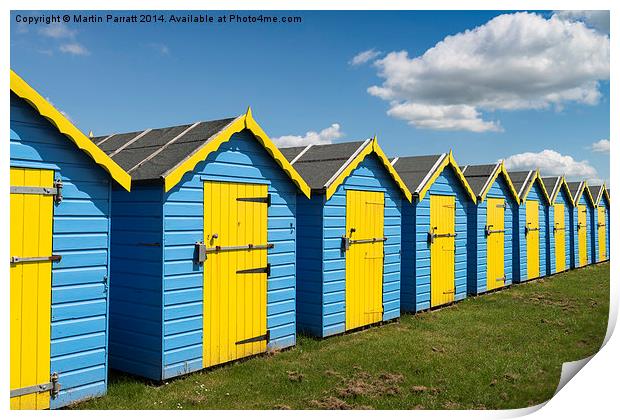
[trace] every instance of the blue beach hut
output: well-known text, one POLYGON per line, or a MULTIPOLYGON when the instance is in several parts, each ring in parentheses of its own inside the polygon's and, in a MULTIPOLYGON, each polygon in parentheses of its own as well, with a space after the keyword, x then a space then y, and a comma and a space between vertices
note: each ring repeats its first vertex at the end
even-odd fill
POLYGON ((281 149, 283 153, 312 189, 311 200, 301 197, 298 201, 297 317, 299 330, 321 338, 400 317, 400 289, 401 219, 402 203, 411 200, 410 192, 390 164, 375 138, 364 141, 281 149))
POLYGON ((519 197, 505 168, 504 162, 494 164, 480 165, 468 165, 463 168, 463 173, 470 186, 476 195, 477 203, 468 207, 468 293, 475 295, 507 286, 512 284, 512 272, 514 237, 519 233, 514 230, 516 223, 520 201, 519 197))
POLYGON ((418 311, 440 306, 464 299, 467 294, 468 238, 467 215, 469 206, 475 205, 476 197, 451 152, 439 155, 404 157, 398 157, 392 160, 392 164, 413 195, 412 204, 404 203, 402 235, 403 239, 402 268, 401 305, 404 311, 418 311))
POLYGON ((585 180, 580 182, 569 182, 568 185, 570 191, 575 205, 572 218, 573 226, 571 233, 573 240, 573 247, 572 252, 573 257, 572 267, 577 268, 596 262, 596 242, 595 237, 596 233, 595 208, 595 201, 585 180))
POLYGON ((101 149, 132 175, 133 186, 131 194, 117 188, 112 191, 112 224, 110 318, 110 367, 156 380, 161 380, 275 349, 290 347, 296 343, 295 282, 296 248, 296 197, 298 189, 307 197, 311 190, 256 122, 249 111, 238 117, 128 133, 115 133, 94 139, 101 149))
POLYGON ((597 206, 597 236, 596 236, 598 251, 598 261, 600 262, 609 260, 609 227, 610 203, 608 191, 605 184, 591 187, 591 191, 597 206))
POLYGON ((546 266, 546 275, 552 275, 570 269, 571 244, 570 233, 571 220, 570 220, 574 205, 568 186, 563 176, 557 176, 555 177, 546 177, 542 179, 549 196, 551 204, 549 208, 548 223, 547 227, 549 234, 547 235, 546 246, 547 263, 546 266))
POLYGON ((111 187, 129 191, 131 177, 14 71, 10 75, 10 394, 11 409, 54 409, 85 399, 105 394, 107 387, 108 355, 108 301, 111 187))

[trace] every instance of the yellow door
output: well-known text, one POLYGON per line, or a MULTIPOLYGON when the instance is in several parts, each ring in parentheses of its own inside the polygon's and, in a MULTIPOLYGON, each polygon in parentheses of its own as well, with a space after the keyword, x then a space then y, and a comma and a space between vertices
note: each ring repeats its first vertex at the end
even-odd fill
POLYGON ((578 250, 579 260, 578 265, 583 266, 587 264, 587 240, 586 211, 586 205, 579 204, 577 208, 578 210, 578 223, 577 227, 578 231, 578 250))
POLYGON ((488 198, 487 203, 487 224, 486 228, 487 238, 487 290, 492 290, 504 286, 505 279, 504 260, 504 199, 498 198, 488 198))
POLYGON ((430 230, 429 234, 430 238, 431 258, 431 306, 437 306, 449 303, 454 301, 455 285, 455 196, 450 196, 430 195, 430 230))
POLYGON ((560 272, 566 270, 566 254, 565 249, 566 245, 565 236, 565 207, 563 203, 554 204, 554 220, 555 242, 555 250, 556 272, 560 272))
POLYGON ((536 278, 540 276, 540 254, 539 217, 539 203, 535 200, 528 200, 526 203, 526 226, 527 232, 526 236, 527 258, 527 267, 528 279, 536 278))
POLYGON ((604 261, 606 258, 606 222, 605 217, 606 215, 605 208, 599 205, 598 210, 598 230, 599 252, 599 261, 604 261))
POLYGON ((345 263, 345 293, 346 329, 349 330, 381 321, 383 313, 383 280, 384 244, 384 193, 367 191, 347 190, 346 197, 346 238, 349 244, 346 250, 345 263))
POLYGON ((267 255, 267 217, 268 198, 266 185, 219 182, 204 182, 204 239, 206 258, 204 262, 203 351, 203 366, 208 367, 266 351, 268 338, 267 323, 267 278, 268 274, 267 255))
MULTIPOLYGON (((34 192, 24 194, 25 188, 10 193, 10 251, 11 255, 10 274, 10 383, 11 393, 18 394, 28 387, 50 383, 51 259, 43 260, 52 256, 52 240, 53 196, 34 192), (20 261, 19 257, 27 260, 20 261)), ((10 168, 10 187, 53 187, 53 170, 10 168)), ((49 409, 50 391, 44 391, 13 397, 10 402, 11 409, 49 409)))

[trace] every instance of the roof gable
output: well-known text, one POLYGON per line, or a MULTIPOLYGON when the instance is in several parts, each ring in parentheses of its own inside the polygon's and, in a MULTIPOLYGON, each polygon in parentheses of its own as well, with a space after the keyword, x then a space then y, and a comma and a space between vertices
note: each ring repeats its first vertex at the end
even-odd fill
POLYGON ((609 202, 609 193, 605 183, 601 185, 595 186, 590 187, 594 200, 595 198, 596 205, 599 205, 602 199, 606 199, 607 205, 611 204, 609 202))
POLYGON ((595 201, 588 186, 586 181, 582 181, 580 182, 571 182, 567 184, 571 193, 574 205, 578 204, 582 196, 585 192, 586 200, 593 206, 595 205, 595 201))
POLYGON ((476 194, 479 201, 480 202, 484 201, 492 186, 499 176, 502 176, 512 196, 517 203, 520 203, 519 196, 506 169, 503 161, 497 164, 477 165, 468 165, 464 167, 463 173, 468 182, 476 194))
POLYGON ((62 134, 77 146, 81 150, 85 153, 96 163, 100 166, 120 185, 124 188, 129 191, 131 187, 131 176, 118 165, 114 160, 109 157, 90 139, 85 135, 72 123, 34 89, 12 70, 10 72, 10 90, 16 95, 27 102, 31 106, 43 117, 47 119, 62 134))
POLYGON ((467 196, 474 202, 476 202, 476 196, 455 160, 451 151, 447 154, 423 156, 402 157, 398 157, 392 160, 392 164, 414 195, 420 201, 424 198, 425 194, 446 167, 450 167, 466 192, 467 196))
POLYGON ((551 204, 550 198, 544 183, 538 170, 533 170, 529 171, 521 171, 507 172, 517 190, 522 204, 525 201, 530 191, 534 184, 538 184, 547 204, 551 204))
POLYGON ((299 171, 310 186, 312 190, 325 193, 328 200, 337 189, 368 155, 373 154, 377 156, 385 169, 407 199, 411 202, 411 194, 406 185, 391 165, 378 143, 376 137, 364 141, 319 145, 309 145, 305 147, 294 147, 281 149, 283 154, 295 168, 299 171))

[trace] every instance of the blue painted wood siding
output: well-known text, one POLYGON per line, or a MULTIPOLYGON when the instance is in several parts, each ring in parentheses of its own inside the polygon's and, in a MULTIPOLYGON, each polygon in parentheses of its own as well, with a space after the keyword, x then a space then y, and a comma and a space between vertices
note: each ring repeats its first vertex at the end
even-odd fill
POLYGON ((323 215, 325 195, 320 194, 314 195, 309 199, 299 193, 297 197, 297 297, 297 330, 315 336, 323 336, 323 256, 322 250, 323 244, 323 215))
POLYGON ((487 291, 487 238, 485 234, 485 229, 487 218, 487 210, 488 198, 503 198, 506 205, 504 224, 504 266, 506 278, 505 285, 512 285, 513 243, 513 219, 518 213, 518 205, 511 194, 504 178, 499 176, 492 185, 484 201, 475 205, 471 203, 468 207, 468 238, 470 242, 467 247, 468 277, 468 286, 467 290, 469 294, 478 294, 487 291))
POLYGON ((268 251, 268 261, 271 265, 271 274, 268 280, 267 313, 267 327, 270 332, 269 349, 286 348, 295 344, 296 324, 295 309, 296 283, 295 278, 296 256, 296 188, 293 183, 249 131, 245 130, 236 134, 196 167, 194 171, 187 173, 177 185, 164 196, 163 213, 163 241, 164 245, 163 278, 163 348, 162 377, 167 378, 202 369, 203 267, 194 263, 194 243, 203 240, 203 180, 267 184, 273 202, 268 210, 268 241, 276 245, 268 251))
POLYGON ((402 285, 401 304, 404 311, 418 311, 430 308, 430 250, 427 238, 427 234, 430 228, 430 195, 434 194, 455 196, 456 211, 455 230, 457 234, 455 241, 456 250, 455 259, 455 302, 464 299, 467 294, 467 270, 468 218, 467 213, 469 204, 473 205, 450 167, 446 167, 430 188, 422 201, 413 204, 405 203, 405 207, 403 219, 403 232, 402 285))
POLYGON ((55 177, 63 181, 63 202, 54 206, 53 227, 53 253, 62 255, 62 261, 52 264, 51 351, 51 373, 57 371, 62 388, 59 395, 51 401, 50 408, 57 408, 84 399, 104 394, 107 386, 107 326, 108 322, 107 281, 109 263, 110 185, 109 175, 24 101, 11 93, 10 108, 10 165, 14 167, 52 169, 55 177))
POLYGON ((538 182, 535 182, 528 194, 525 200, 519 207, 519 211, 518 224, 516 228, 519 233, 517 236, 518 240, 517 246, 519 250, 518 254, 518 261, 513 259, 513 276, 514 282, 521 282, 527 280, 527 263, 526 240, 525 228, 526 224, 526 216, 525 212, 526 206, 525 201, 529 200, 537 200, 539 203, 539 225, 540 229, 539 234, 539 252, 540 260, 539 262, 540 276, 544 276, 546 272, 547 256, 547 241, 549 221, 550 214, 546 200, 538 182))
POLYGON ((109 356, 111 368, 154 379, 161 379, 162 351, 162 222, 162 202, 163 194, 161 185, 133 185, 131 193, 115 186, 112 196, 111 282, 110 287, 110 331, 109 356))
MULTIPOLYGON (((565 212, 565 216, 564 221, 566 230, 565 231, 565 268, 568 269, 571 267, 571 225, 570 220, 572 212, 572 204, 564 188, 562 187, 555 200, 555 204, 564 204, 565 212)), ((549 207, 549 214, 547 220, 547 228, 549 233, 547 236, 547 259, 548 261, 546 269, 547 276, 557 272, 555 239, 555 215, 553 207, 549 207)))
POLYGON ((594 221, 595 214, 595 210, 588 199, 586 197, 584 192, 581 196, 574 208, 572 214, 572 222, 573 226, 571 227, 572 237, 572 262, 571 266, 574 268, 579 266, 578 262, 579 250, 578 232, 577 228, 578 220, 578 209, 577 205, 581 204, 586 206, 586 245, 587 265, 593 262, 593 252, 594 247, 592 243, 595 238, 596 221, 594 221))
MULTIPOLYGON (((609 224, 609 207, 605 199, 604 198, 600 200, 599 206, 604 208, 605 210, 605 220, 601 222, 602 221, 596 221, 599 223, 605 223, 606 239, 605 256, 605 260, 609 259, 609 224)), ((597 243, 598 241, 598 233, 597 235, 597 243)))
MULTIPOLYGON (((323 209, 323 218, 322 295, 322 337, 345 332, 345 254, 341 249, 341 238, 346 232, 346 190, 351 189, 356 190, 381 191, 385 193, 384 234, 388 239, 384 244, 383 295, 384 321, 400 317, 400 291, 401 213, 403 197, 396 184, 375 155, 371 154, 363 160, 339 187, 330 199, 325 202, 323 209)), ((299 268, 308 269, 308 264, 299 268)), ((312 275, 310 271, 302 276, 312 275)))

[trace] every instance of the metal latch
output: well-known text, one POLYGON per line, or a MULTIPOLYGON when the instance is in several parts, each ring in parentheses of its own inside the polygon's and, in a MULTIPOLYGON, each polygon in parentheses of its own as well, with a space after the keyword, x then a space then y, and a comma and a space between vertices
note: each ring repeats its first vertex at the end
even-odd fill
POLYGON ((241 197, 237 198, 237 201, 247 202, 262 203, 266 203, 268 207, 271 206, 271 194, 267 194, 267 196, 265 197, 241 197))
POLYGON ((53 187, 26 186, 10 186, 10 193, 17 194, 40 195, 44 195, 48 196, 50 195, 54 197, 54 201, 57 205, 63 200, 62 193, 63 184, 61 179, 54 181, 53 187))
POLYGON ((505 282, 506 280, 506 275, 502 276, 504 277, 496 278, 496 281, 501 281, 505 282))
POLYGON ((50 382, 47 383, 34 385, 10 390, 10 396, 11 398, 43 392, 49 391, 52 397, 56 397, 60 391, 61 387, 58 381, 58 373, 53 373, 50 377, 50 382))
POLYGON ((262 273, 266 273, 269 277, 271 273, 271 264, 268 263, 265 267, 237 270, 236 273, 239 274, 247 274, 262 273))
POLYGON ((597 222, 597 227, 600 227, 598 228, 602 227, 607 226, 603 223, 604 224, 598 223, 597 222))
POLYGON ((343 236, 342 239, 341 248, 344 252, 345 251, 349 250, 350 246, 354 244, 374 243, 379 242, 384 242, 388 240, 388 238, 386 237, 378 238, 358 239, 354 240, 349 238, 350 237, 343 236))
POLYGON ((453 288, 452 290, 444 291, 443 294, 454 294, 455 292, 455 291, 453 288))
POLYGON ((456 238, 458 234, 456 233, 451 233, 437 234, 433 232, 438 228, 434 227, 431 231, 428 232, 428 236, 427 241, 432 244, 433 244, 436 238, 448 238, 452 237, 456 238))
POLYGON ((539 226, 538 228, 531 228, 528 226, 526 226, 525 229, 525 234, 527 234, 531 231, 538 231, 540 230, 539 226))
POLYGON ((269 249, 274 248, 275 244, 271 243, 257 245, 251 244, 236 246, 218 246, 207 248, 204 242, 195 242, 195 258, 198 263, 202 263, 206 261, 208 253, 214 253, 230 251, 254 250, 269 249))
POLYGON ((50 255, 52 256, 40 257, 23 257, 13 256, 9 259, 11 264, 31 262, 39 262, 48 261, 57 262, 61 260, 62 256, 60 255, 50 255))
POLYGON ((488 236, 495 233, 505 233, 505 231, 504 229, 500 230, 493 230, 490 228, 494 226, 492 225, 488 225, 486 226, 485 227, 485 235, 488 236))
POLYGON ((267 330, 266 334, 238 341, 234 344, 239 345, 246 344, 256 342, 265 341, 269 341, 270 337, 270 330, 267 330))
POLYGON ((578 223, 577 226, 577 230, 579 230, 583 228, 584 226, 580 223, 578 223))

